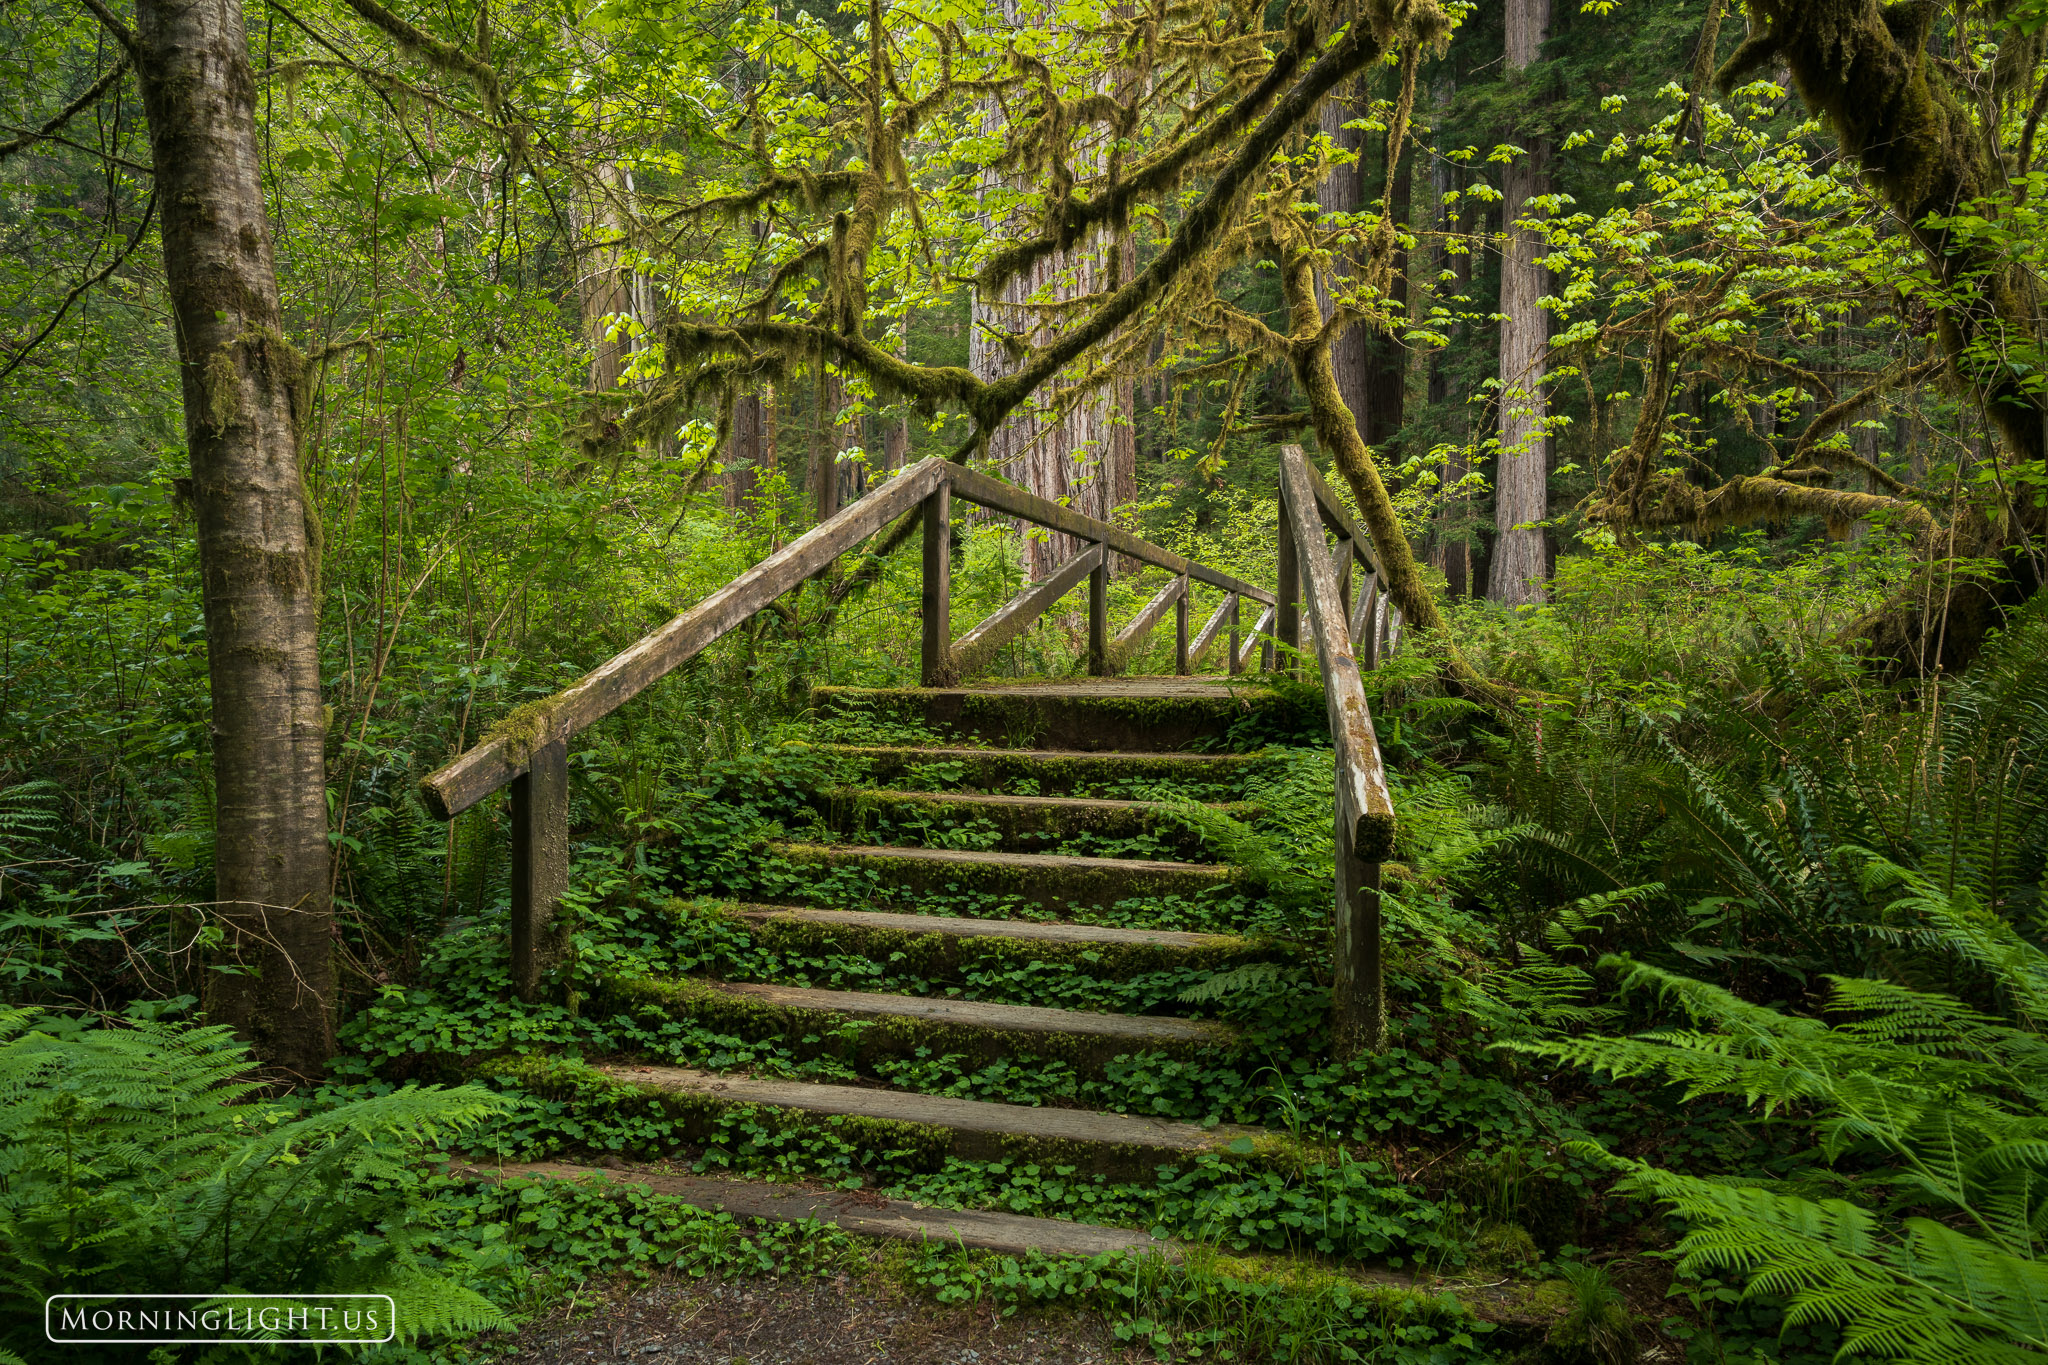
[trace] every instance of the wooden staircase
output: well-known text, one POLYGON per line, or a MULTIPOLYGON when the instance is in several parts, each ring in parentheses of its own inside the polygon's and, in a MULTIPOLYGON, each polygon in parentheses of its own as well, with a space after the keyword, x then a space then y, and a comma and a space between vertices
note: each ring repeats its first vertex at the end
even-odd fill
MULTIPOLYGON (((1379 1025, 1377 865, 1392 819, 1356 671, 1360 630, 1380 649, 1391 617, 1371 575, 1355 609, 1346 599, 1352 560, 1371 564, 1365 540, 1345 519, 1337 527, 1346 590, 1320 526, 1343 517, 1324 489, 1298 479, 1290 494, 1294 540, 1319 552, 1289 554, 1277 596, 1193 565, 1120 531, 934 460, 883 486, 728 589, 426 779, 429 805, 449 816, 501 784, 514 789, 514 981, 529 998, 544 990, 567 851, 562 746, 574 734, 908 506, 926 526, 925 687, 894 689, 817 688, 811 700, 823 726, 862 716, 923 728, 926 744, 832 746, 857 779, 820 794, 830 839, 770 842, 760 855, 796 872, 793 904, 732 906, 731 924, 761 944, 795 941, 873 961, 915 957, 924 993, 900 994, 694 976, 610 980, 592 1006, 654 1021, 686 1016, 740 1039, 772 1041, 794 1056, 830 1055, 852 1076, 819 1083, 675 1066, 662 1056, 622 1056, 595 1070, 612 1094, 676 1117, 687 1136, 739 1106, 783 1124, 895 1124, 920 1151, 980 1159, 1055 1159, 1092 1172, 1134 1176, 1205 1153, 1252 1161, 1301 1159, 1294 1143, 1258 1128, 1198 1126, 1123 1113, 925 1094, 880 1063, 922 1054, 1055 1061, 1089 1077, 1134 1056, 1224 1059, 1246 1047, 1233 1024, 1181 1013, 1118 1013, 961 998, 947 979, 977 953, 1049 969, 1086 960, 1096 975, 1167 970, 1217 972, 1299 951, 1244 936, 1133 922, 1149 899, 1209 894, 1232 880, 1162 802, 1113 794, 1164 782, 1242 820, 1260 813, 1237 797, 1257 758, 1221 749, 1231 729, 1272 698, 1238 676, 1268 642, 1298 642, 1304 598, 1323 665, 1339 752, 1336 1036, 1340 1047, 1379 1025), (1091 577, 1091 676, 1059 682, 961 685, 960 662, 979 660, 1057 596, 1035 585, 956 645, 945 639, 945 535, 948 491, 1092 540, 1067 584, 1091 577), (1103 562, 1111 549, 1166 567, 1177 576, 1112 642, 1102 608, 1103 562), (1176 608, 1175 677, 1112 676, 1169 606, 1176 608), (1197 579, 1225 592, 1211 620, 1191 640, 1186 607, 1197 579), (994 830, 994 847, 954 848, 933 841, 968 821, 994 830), (934 896, 1004 908, 1001 915, 970 917, 929 913, 934 896), (1240 642, 1236 611, 1243 597, 1269 602, 1259 625, 1240 642), (1071 851, 1135 842, 1172 857, 1133 857, 1071 851), (1227 639, 1216 675, 1190 671, 1227 639)), ((740 1214, 827 1219, 855 1231, 1056 1252, 1155 1245, 1145 1233, 1044 1219, 929 1209, 861 1194, 815 1194, 626 1165, 612 1158, 609 1173, 740 1214)), ((481 1177, 591 1175, 591 1168, 551 1163, 479 1170, 481 1177)))

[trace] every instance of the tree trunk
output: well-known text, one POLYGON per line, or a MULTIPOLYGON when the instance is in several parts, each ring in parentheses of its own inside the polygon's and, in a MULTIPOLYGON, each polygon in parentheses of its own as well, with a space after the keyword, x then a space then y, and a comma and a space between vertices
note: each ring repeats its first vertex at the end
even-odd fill
POLYGON ((176 323, 208 646, 215 795, 215 883, 230 956, 253 972, 208 974, 208 1017, 235 1027, 267 1065, 307 1078, 321 1074, 333 1049, 334 984, 324 761, 325 735, 318 648, 320 546, 318 525, 299 458, 307 362, 284 338, 253 111, 254 91, 239 0, 138 0, 135 54, 152 146, 168 288, 176 323))
POLYGON ((773 402, 773 389, 765 388, 760 392, 745 394, 735 401, 728 443, 725 482, 726 504, 729 509, 742 510, 749 508, 757 495, 760 471, 772 467, 775 456, 770 427, 769 409, 773 402))
MULTIPOLYGON (((1547 518, 1548 443, 1541 430, 1548 411, 1542 384, 1548 340, 1548 316, 1536 302, 1547 290, 1546 272, 1538 262, 1543 249, 1537 233, 1515 227, 1531 198, 1544 192, 1544 150, 1539 139, 1530 138, 1526 156, 1509 163, 1504 182, 1499 367, 1499 460, 1495 486, 1496 532, 1489 596, 1513 606, 1543 601, 1548 568, 1544 531, 1534 524, 1547 518)), ((1505 65, 1510 74, 1524 72, 1537 58, 1550 18, 1550 0, 1507 0, 1505 65)))
MULTIPOLYGON (((1469 524, 1469 498, 1463 494, 1447 496, 1441 504, 1431 531, 1432 563, 1445 574, 1449 598, 1476 596, 1475 565, 1469 524)), ((1438 244, 1434 251, 1432 278, 1440 279, 1449 271, 1454 277, 1453 293, 1468 294, 1473 272, 1473 254, 1450 252, 1448 244, 1452 234, 1464 231, 1470 208, 1454 210, 1444 206, 1454 185, 1452 163, 1440 159, 1432 170, 1433 202, 1438 205, 1438 244)), ((1449 362, 1449 348, 1430 352, 1427 397, 1430 408, 1445 413, 1465 409, 1464 386, 1454 378, 1449 362)), ((1452 442, 1441 477, 1445 488, 1457 485, 1469 472, 1469 423, 1465 423, 1464 439, 1452 442)), ((1454 78, 1447 77, 1433 92, 1439 127, 1445 121, 1455 88, 1454 78)), ((1463 325, 1454 321, 1447 327, 1454 346, 1464 330, 1463 325)))
MULTIPOLYGON (((1080 380, 1078 363, 1001 422, 988 441, 987 457, 994 472, 1041 497, 1067 504, 1085 515, 1107 519, 1115 508, 1120 484, 1135 491, 1135 446, 1129 442, 1132 390, 1128 383, 1115 379, 1078 398, 1055 398, 1054 390, 1080 380)), ((1123 281, 1109 279, 1111 256, 1124 263, 1116 273, 1126 279, 1136 276, 1132 249, 1113 252, 1114 234, 1097 230, 1071 252, 1055 252, 1009 281, 997 298, 974 298, 970 335, 970 371, 985 382, 1005 378, 1021 368, 1004 350, 998 334, 1020 336, 1027 346, 1042 347, 1055 340, 1058 328, 1024 305, 1027 301, 1047 302, 1108 292, 1123 281)), ((1083 547, 1075 538, 1057 533, 1044 537, 1025 527, 1025 576, 1040 581, 1083 547)), ((1004 0, 999 7, 1008 23, 1019 22, 1018 0, 1004 0)), ((999 116, 991 103, 986 116, 989 132, 1000 132, 999 116)))
POLYGON ((809 481, 815 519, 820 524, 836 513, 841 505, 837 454, 841 447, 842 430, 840 414, 845 402, 844 377, 820 365, 814 372, 814 408, 810 456, 809 481))
MULTIPOLYGON (((1404 424, 1409 353, 1396 333, 1377 330, 1362 338, 1363 348, 1361 384, 1364 396, 1362 430, 1367 443, 1376 448, 1388 444, 1404 424)), ((1411 159, 1403 156, 1389 192, 1389 211, 1398 232, 1407 230, 1411 205, 1411 159)), ((1404 317, 1409 297, 1408 252, 1400 247, 1395 248, 1390 288, 1396 317, 1404 317)))
MULTIPOLYGON (((1342 126, 1364 115, 1362 91, 1364 76, 1345 82, 1324 102, 1320 115, 1320 130, 1334 146, 1361 159, 1332 168, 1316 190, 1324 221, 1337 214, 1356 214, 1365 207, 1363 154, 1365 145, 1365 130, 1342 126)), ((1370 430, 1367 352, 1370 330, 1363 325, 1349 328, 1332 344, 1331 361, 1338 393, 1363 432, 1370 430)), ((1319 275, 1317 282, 1319 307, 1326 320, 1334 306, 1319 275)), ((1356 262, 1345 261, 1339 273, 1347 284, 1356 276, 1356 262)))

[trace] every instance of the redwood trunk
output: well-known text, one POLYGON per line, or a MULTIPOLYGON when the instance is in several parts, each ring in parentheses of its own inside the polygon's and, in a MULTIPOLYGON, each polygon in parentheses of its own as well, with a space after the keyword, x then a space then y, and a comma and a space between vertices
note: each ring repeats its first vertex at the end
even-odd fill
POLYGON ((757 494, 760 471, 773 465, 774 453, 769 427, 769 407, 774 400, 771 388, 762 393, 744 394, 735 401, 728 445, 725 480, 726 505, 731 509, 744 510, 751 506, 757 494))
MULTIPOLYGON (((1496 531, 1489 596, 1513 606, 1543 601, 1548 568, 1544 531, 1536 525, 1547 517, 1548 450, 1542 428, 1547 412, 1543 381, 1548 339, 1548 316, 1537 304, 1547 290, 1546 271, 1538 262, 1544 248, 1536 233, 1515 227, 1531 198, 1544 192, 1544 149, 1532 138, 1526 155, 1510 163, 1504 179, 1503 254, 1500 297, 1499 400, 1499 461, 1495 483, 1496 531)), ((1506 15, 1506 70, 1521 73, 1536 59, 1550 19, 1550 0, 1509 0, 1506 15)))
MULTIPOLYGON (((1331 362, 1339 395, 1364 433, 1370 431, 1368 377, 1369 329, 1363 325, 1350 327, 1332 343, 1331 362)), ((1360 98, 1364 77, 1345 82, 1324 102, 1320 115, 1320 130, 1336 148, 1363 156, 1365 131, 1342 126, 1361 117, 1360 98)), ((1334 166, 1317 188, 1317 199, 1326 222, 1334 214, 1357 214, 1365 206, 1363 161, 1354 161, 1347 165, 1334 166)), ((1324 318, 1329 317, 1335 302, 1325 293, 1318 277, 1318 304, 1324 318)), ((1357 274, 1355 262, 1346 260, 1337 271, 1347 287, 1357 274)))
POLYGON ((208 645, 215 791, 215 878, 229 954, 252 972, 209 972, 206 1004, 211 1020, 233 1026, 266 1064, 306 1077, 320 1075, 332 1050, 334 985, 324 762, 325 737, 317 636, 320 603, 318 526, 299 459, 305 361, 284 339, 253 112, 254 90, 239 0, 137 0, 136 56, 159 193, 167 286, 176 322, 208 645))
MULTIPOLYGON (((1003 421, 990 438, 986 455, 993 472, 1033 493, 1101 519, 1109 520, 1120 497, 1135 495, 1135 446, 1131 427, 1133 388, 1125 378, 1114 379, 1075 399, 1055 397, 1055 390, 1079 382, 1085 361, 1062 373, 1003 421)), ((975 297, 970 332, 970 370, 983 382, 1004 379, 1021 368, 1001 346, 996 333, 1020 335, 1030 347, 1044 347, 1056 338, 1060 325, 1021 305, 1107 293, 1135 275, 1133 242, 1127 236, 1118 252, 1115 232, 1099 230, 1070 252, 1056 252, 1010 280, 997 297, 975 297), (1110 266, 1113 257, 1122 263, 1112 280, 1110 266)), ((1047 536, 1022 526, 1026 578, 1038 582, 1085 547, 1074 538, 1057 532, 1047 536)), ((1017 0, 1006 0, 998 7, 1007 23, 1019 23, 1017 0)), ((986 114, 989 132, 1000 132, 1000 116, 992 104, 986 114)), ((1082 156, 1100 157, 1102 148, 1090 146, 1082 156)), ((999 233, 1012 224, 991 223, 999 233)))

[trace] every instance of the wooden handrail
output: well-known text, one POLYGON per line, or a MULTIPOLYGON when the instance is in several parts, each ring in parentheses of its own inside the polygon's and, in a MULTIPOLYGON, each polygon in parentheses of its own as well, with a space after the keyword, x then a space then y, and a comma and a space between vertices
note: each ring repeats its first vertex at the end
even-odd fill
MULTIPOLYGON (((1291 542, 1291 559, 1297 564, 1322 674, 1336 763, 1335 799, 1336 961, 1332 1026, 1333 1046, 1341 1056, 1377 1046, 1384 1034, 1384 1004, 1380 946, 1379 863, 1392 852, 1395 823, 1391 799, 1354 648, 1351 617, 1339 588, 1337 566, 1325 537, 1333 502, 1317 496, 1320 480, 1299 446, 1286 446, 1281 461, 1282 544, 1291 542)), ((1365 544, 1338 507, 1335 528, 1357 555, 1365 544)), ((1365 596, 1377 606, 1377 583, 1368 583, 1365 596)), ((1282 609, 1289 605, 1283 580, 1282 609)))
POLYGON ((1282 450, 1280 586, 1275 594, 1186 559, 1126 531, 939 458, 912 465, 552 697, 518 708, 470 749, 421 781, 423 798, 434 815, 448 820, 508 784, 512 795, 512 976, 521 999, 536 997, 545 968, 566 946, 555 912, 568 877, 567 742, 850 550, 915 508, 922 519, 922 677, 931 687, 987 665, 998 649, 1086 577, 1089 584, 1089 672, 1110 673, 1172 607, 1176 615, 1176 670, 1183 675, 1229 624, 1231 674, 1241 673, 1256 653, 1272 665, 1274 640, 1298 646, 1303 599, 1320 659, 1336 756, 1336 975, 1332 1038, 1345 1053, 1378 1044, 1384 1013, 1379 954, 1378 863, 1392 848, 1393 811, 1361 682, 1355 643, 1362 636, 1369 666, 1390 623, 1370 545, 1296 446, 1282 450), (954 497, 1080 538, 1088 547, 954 643, 950 637, 950 498, 954 497), (1106 580, 1112 552, 1168 570, 1174 577, 1112 641, 1107 623, 1106 580), (1187 611, 1194 582, 1222 589, 1226 596, 1190 648, 1187 611), (1370 571, 1355 615, 1346 605, 1353 559, 1370 571), (1266 607, 1240 648, 1239 607, 1246 598, 1266 607), (1325 538, 1326 526, 1344 539, 1342 577, 1325 538))
POLYGON ((1089 517, 989 476, 957 465, 951 467, 951 488, 954 495, 985 508, 1021 518, 1080 539, 1105 545, 1112 551, 1265 604, 1274 602, 1273 594, 1161 548, 1116 525, 1089 517))
POLYGON ((960 638, 953 647, 951 670, 958 676, 972 676, 993 660, 1002 646, 1010 642, 1064 595, 1102 565, 1106 552, 1101 544, 1091 545, 1061 566, 1047 580, 1026 586, 1025 590, 960 638))
POLYGON ((953 465, 933 457, 912 466, 775 553, 560 692, 515 710, 472 748, 422 780, 421 791, 431 813, 446 821, 526 772, 531 754, 576 735, 624 704, 785 593, 828 566, 839 555, 919 503, 946 480, 953 465))
POLYGON ((534 999, 547 964, 564 949, 554 911, 568 884, 567 742, 904 514, 918 508, 923 523, 922 680, 928 687, 956 681, 962 671, 983 668, 996 651, 1085 576, 1089 579, 1089 672, 1108 673, 1171 603, 1177 606, 1177 671, 1188 672, 1187 599, 1190 580, 1220 588, 1233 597, 1272 603, 1273 594, 1172 553, 1108 522, 1091 518, 949 461, 933 457, 909 467, 553 696, 517 708, 468 750, 421 780, 423 802, 438 819, 449 820, 507 785, 512 792, 512 953, 514 986, 523 999, 534 999), (950 499, 955 494, 969 502, 1077 537, 1091 546, 1042 585, 1034 585, 954 645, 950 638, 950 499), (1107 625, 1106 580, 1111 551, 1166 569, 1176 577, 1111 644, 1107 625))

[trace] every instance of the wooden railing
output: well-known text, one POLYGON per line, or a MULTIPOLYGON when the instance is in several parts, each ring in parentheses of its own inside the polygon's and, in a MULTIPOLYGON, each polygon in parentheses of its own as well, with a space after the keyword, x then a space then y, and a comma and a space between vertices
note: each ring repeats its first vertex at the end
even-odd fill
POLYGON ((552 697, 516 709, 478 743, 422 780, 424 802, 439 819, 450 820, 496 790, 512 788, 511 973, 521 999, 535 999, 544 974, 566 946, 554 919, 568 876, 567 742, 900 517, 916 512, 922 530, 921 677, 924 686, 944 686, 975 674, 1084 578, 1088 580, 1088 673, 1118 673, 1170 608, 1175 612, 1175 671, 1187 675, 1219 640, 1226 640, 1229 673, 1276 663, 1275 643, 1299 648, 1303 588, 1322 665, 1337 753, 1337 993, 1334 1022, 1347 1046, 1377 1041, 1381 1004, 1378 933, 1378 860, 1391 845, 1392 811, 1360 682, 1354 641, 1363 640, 1367 667, 1385 646, 1393 623, 1368 538, 1359 532, 1296 446, 1283 454, 1279 592, 1274 594, 1168 551, 1136 535, 943 459, 928 459, 906 469, 552 697), (1075 538, 1086 547, 959 638, 950 639, 950 504, 953 497, 1075 538), (1112 553, 1167 570, 1173 578, 1113 637, 1109 630, 1106 581, 1112 553), (1191 639, 1188 611, 1195 582, 1222 590, 1222 600, 1191 639), (1354 559, 1369 570, 1355 610, 1346 607, 1354 559), (1333 527, 1349 547, 1334 561, 1322 536, 1322 525, 1333 527), (1239 629, 1245 600, 1265 608, 1248 633, 1239 629))
POLYGON ((926 686, 946 685, 979 670, 1084 577, 1088 578, 1088 672, 1115 673, 1172 606, 1175 610, 1177 671, 1186 674, 1227 631, 1231 673, 1242 671, 1254 651, 1239 648, 1238 607, 1245 598, 1267 606, 1266 622, 1276 606, 1275 595, 1154 545, 1139 536, 936 457, 911 466, 552 697, 516 709, 472 748, 421 780, 424 802, 437 818, 451 819, 502 787, 512 788, 512 971, 520 998, 531 999, 563 946, 553 921, 568 875, 567 742, 894 521, 915 511, 922 522, 921 679, 926 686), (1088 547, 956 641, 950 639, 950 500, 956 498, 1078 538, 1088 547), (1110 636, 1107 609, 1108 556, 1114 553, 1165 569, 1175 577, 1119 632, 1110 636), (1188 596, 1195 581, 1223 590, 1224 599, 1193 640, 1188 637, 1188 596))
POLYGON ((1279 586, 1276 635, 1281 646, 1300 646, 1301 602, 1305 599, 1322 674, 1335 757, 1335 943, 1332 1044, 1340 1056, 1379 1046, 1384 1024, 1378 865, 1393 851, 1394 816, 1382 760, 1362 684, 1361 665, 1371 668, 1398 628, 1370 538, 1359 529, 1297 445, 1286 446, 1281 461, 1279 586), (1354 563, 1368 572, 1355 608, 1348 601, 1354 563), (1334 552, 1325 533, 1338 537, 1334 552))

